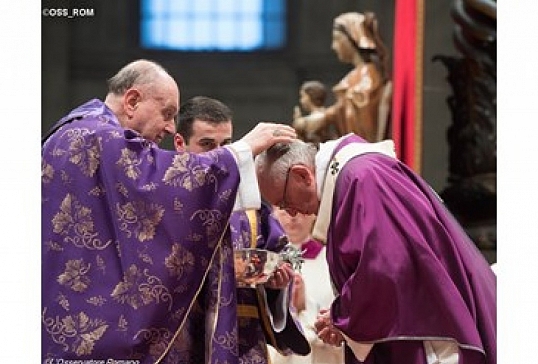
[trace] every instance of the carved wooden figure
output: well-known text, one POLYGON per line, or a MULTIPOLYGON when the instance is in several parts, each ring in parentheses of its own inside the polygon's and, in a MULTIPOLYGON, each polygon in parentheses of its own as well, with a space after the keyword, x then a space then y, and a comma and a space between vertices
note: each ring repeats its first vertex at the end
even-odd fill
MULTIPOLYGON (((322 115, 325 111, 325 105, 327 97, 327 88, 322 82, 315 80, 311 80, 303 83, 300 88, 299 93, 299 105, 294 108, 293 120, 295 120, 307 115, 322 115)), ((305 141, 316 144, 337 138, 337 135, 334 129, 331 125, 327 125, 315 131, 298 130, 298 136, 305 141)))
POLYGON ((368 12, 363 13, 349 12, 340 15, 334 19, 332 35, 332 48, 341 62, 348 63, 354 67, 340 82, 333 87, 334 96, 336 100, 334 104, 328 107, 321 113, 316 113, 294 119, 293 125, 299 133, 315 133, 329 125, 333 124, 339 137, 349 133, 355 133, 372 142, 383 139, 386 133, 392 93, 392 85, 386 74, 386 49, 379 35, 377 19, 374 13, 368 12))

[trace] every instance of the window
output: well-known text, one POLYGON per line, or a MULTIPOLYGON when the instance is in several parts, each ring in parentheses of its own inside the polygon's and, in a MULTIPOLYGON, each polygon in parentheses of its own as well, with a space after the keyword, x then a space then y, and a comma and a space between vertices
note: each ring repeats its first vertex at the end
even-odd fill
POLYGON ((191 51, 234 51, 245 52, 263 50, 273 50, 282 48, 285 44, 286 27, 285 0, 141 0, 141 40, 143 48, 191 51))

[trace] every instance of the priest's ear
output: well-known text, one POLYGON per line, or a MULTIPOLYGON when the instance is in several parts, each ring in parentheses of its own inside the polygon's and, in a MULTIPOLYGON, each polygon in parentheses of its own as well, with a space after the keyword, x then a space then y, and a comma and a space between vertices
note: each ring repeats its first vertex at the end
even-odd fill
POLYGON ((138 107, 138 104, 141 102, 142 98, 141 92, 137 89, 135 88, 130 88, 124 93, 123 98, 123 106, 126 114, 131 118, 132 118, 134 113, 138 107))
POLYGON ((186 142, 182 135, 179 133, 175 133, 174 138, 174 146, 177 152, 178 151, 186 150, 186 142))

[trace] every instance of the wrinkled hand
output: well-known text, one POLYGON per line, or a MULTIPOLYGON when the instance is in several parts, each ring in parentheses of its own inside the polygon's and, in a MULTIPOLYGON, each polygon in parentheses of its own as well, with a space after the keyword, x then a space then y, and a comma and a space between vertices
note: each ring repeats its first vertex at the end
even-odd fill
POLYGON ((332 321, 330 317, 330 310, 320 310, 319 314, 314 325, 318 338, 327 344, 335 346, 340 346, 344 343, 345 339, 341 333, 337 328, 333 326, 332 321))
POLYGON ((266 287, 273 289, 282 289, 286 288, 291 281, 294 275, 294 271, 290 264, 286 262, 280 265, 271 276, 266 283, 266 287))
POLYGON ((289 125, 274 123, 262 122, 257 125, 241 139, 249 145, 254 155, 255 156, 267 149, 276 143, 282 142, 283 143, 288 143, 297 138, 297 135, 294 128, 289 125))

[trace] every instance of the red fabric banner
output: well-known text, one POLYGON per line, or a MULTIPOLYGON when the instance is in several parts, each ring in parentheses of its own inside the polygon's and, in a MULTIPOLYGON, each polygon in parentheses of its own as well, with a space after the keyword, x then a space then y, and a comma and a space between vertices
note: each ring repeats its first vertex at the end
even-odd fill
POLYGON ((423 12, 423 0, 396 0, 394 30, 393 65, 393 85, 392 116, 391 122, 392 130, 392 138, 395 142, 397 157, 416 172, 420 173, 421 166, 422 138, 422 38, 423 12))

